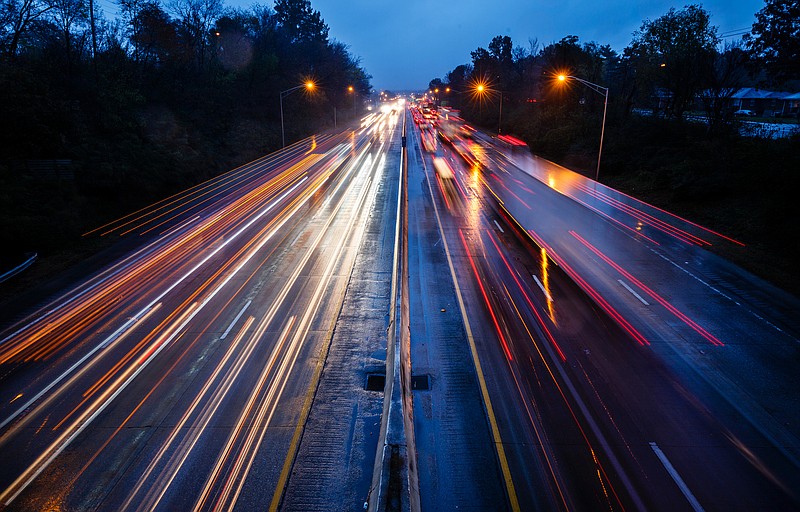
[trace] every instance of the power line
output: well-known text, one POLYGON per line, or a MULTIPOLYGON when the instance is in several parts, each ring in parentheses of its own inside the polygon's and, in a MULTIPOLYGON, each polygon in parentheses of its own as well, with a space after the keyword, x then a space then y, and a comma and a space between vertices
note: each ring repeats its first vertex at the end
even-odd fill
POLYGON ((732 29, 720 33, 719 36, 721 38, 726 38, 740 36, 751 32, 751 27, 744 27, 742 28, 732 29))

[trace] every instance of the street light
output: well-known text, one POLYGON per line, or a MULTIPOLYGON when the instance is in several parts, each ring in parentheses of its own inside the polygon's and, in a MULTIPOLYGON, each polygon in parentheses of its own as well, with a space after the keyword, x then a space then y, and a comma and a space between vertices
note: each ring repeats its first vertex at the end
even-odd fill
MULTIPOLYGON (((498 90, 493 92, 498 92, 500 96, 499 99, 499 108, 498 131, 499 135, 501 131, 502 113, 503 95, 503 91, 498 90)), ((492 91, 483 83, 478 83, 475 88, 476 95, 481 96, 486 92, 492 91)))
POLYGON ((593 91, 604 96, 604 107, 599 150, 598 155, 595 181, 599 181, 599 173, 602 150, 607 109, 608 95, 609 89, 599 85, 577 77, 569 75, 559 74, 556 78, 561 82, 566 82, 567 79, 573 79, 583 84, 593 91))
POLYGON ((285 147, 284 115, 283 110, 282 101, 285 96, 287 96, 296 90, 303 88, 305 88, 309 91, 313 90, 315 87, 314 81, 309 80, 305 82, 305 83, 280 92, 279 98, 280 104, 281 123, 282 143, 282 147, 285 147))
POLYGON ((353 96, 353 110, 355 113, 356 101, 356 97, 355 90, 354 86, 350 85, 349 87, 348 85, 348 92, 352 94, 353 96))

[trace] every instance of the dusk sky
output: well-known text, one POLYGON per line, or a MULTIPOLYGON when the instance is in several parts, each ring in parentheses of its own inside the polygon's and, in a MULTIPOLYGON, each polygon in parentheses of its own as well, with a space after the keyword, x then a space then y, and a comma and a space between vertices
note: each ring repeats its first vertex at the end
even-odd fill
MULTIPOLYGON (((361 58, 362 65, 373 77, 372 83, 375 89, 410 90, 425 88, 431 79, 443 76, 457 65, 470 62, 470 52, 480 46, 485 48, 495 35, 509 35, 515 46, 527 47, 529 38, 536 38, 541 45, 557 41, 567 35, 577 35, 581 42, 596 41, 620 51, 630 43, 632 33, 640 27, 643 20, 656 18, 667 12, 670 7, 681 8, 691 1, 651 0, 564 0, 552 1, 506 0, 482 1, 475 0, 443 1, 408 0, 401 2, 373 0, 312 0, 312 7, 320 12, 330 28, 330 36, 348 45, 352 54, 361 58)), ((753 24, 755 13, 764 6, 763 0, 708 0, 702 3, 721 33, 748 28, 753 24)), ((229 5, 250 5, 246 0, 227 0, 229 5)))
MULTIPOLYGON (((444 75, 458 65, 470 62, 470 52, 480 46, 486 48, 495 35, 509 35, 515 46, 528 47, 528 38, 536 38, 541 46, 557 41, 568 35, 577 35, 582 43, 592 41, 610 45, 620 53, 630 42, 632 33, 640 27, 643 20, 657 18, 673 7, 679 9, 693 2, 689 0, 553 0, 547 1, 525 0, 444 0, 437 2, 426 0, 387 1, 383 0, 311 0, 312 7, 320 12, 330 28, 330 37, 348 45, 352 54, 361 58, 361 64, 373 77, 372 83, 375 89, 412 90, 425 88, 430 80, 444 75)), ((755 13, 764 6, 764 0, 707 0, 699 3, 711 13, 711 20, 721 34, 750 28, 755 18, 755 13)), ((248 8, 256 2, 274 7, 274 0, 222 0, 226 6, 248 8)), ((99 4, 109 16, 117 15, 120 10, 115 0, 99 0, 99 4)))

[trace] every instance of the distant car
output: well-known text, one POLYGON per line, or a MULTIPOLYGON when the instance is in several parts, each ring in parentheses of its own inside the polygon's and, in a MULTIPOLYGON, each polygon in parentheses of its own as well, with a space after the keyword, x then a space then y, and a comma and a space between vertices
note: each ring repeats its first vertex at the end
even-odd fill
POLYGON ((752 117, 756 116, 755 112, 746 109, 742 109, 734 112, 735 117, 736 116, 745 116, 752 117))

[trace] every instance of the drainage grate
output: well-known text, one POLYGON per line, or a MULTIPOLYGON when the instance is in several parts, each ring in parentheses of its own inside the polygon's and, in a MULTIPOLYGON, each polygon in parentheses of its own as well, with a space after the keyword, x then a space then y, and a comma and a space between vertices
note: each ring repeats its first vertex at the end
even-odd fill
POLYGON ((419 391, 425 391, 430 390, 430 377, 428 374, 411 376, 411 386, 412 390, 419 391))
POLYGON ((365 389, 369 391, 384 391, 385 383, 385 374, 367 374, 365 389))

